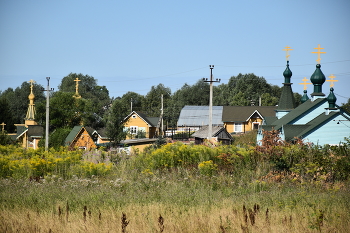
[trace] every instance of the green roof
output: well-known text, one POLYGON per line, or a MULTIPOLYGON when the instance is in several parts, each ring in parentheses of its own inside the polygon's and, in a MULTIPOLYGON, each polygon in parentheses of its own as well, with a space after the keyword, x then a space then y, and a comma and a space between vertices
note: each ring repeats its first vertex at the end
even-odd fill
POLYGON ((266 125, 270 125, 277 120, 279 119, 275 116, 266 116, 268 117, 264 117, 265 123, 266 125))
POLYGON ((294 95, 291 86, 291 84, 284 84, 284 86, 282 88, 281 96, 279 101, 277 109, 280 110, 287 110, 294 109, 296 105, 294 95))
POLYGON ((300 105, 281 118, 270 124, 274 125, 276 130, 281 128, 284 125, 290 124, 291 122, 296 120, 300 118, 308 112, 316 108, 320 105, 327 101, 325 98, 319 98, 314 101, 308 100, 304 103, 300 105))
POLYGON ((80 131, 83 127, 84 126, 74 126, 73 128, 68 135, 65 140, 65 145, 71 144, 70 143, 74 140, 76 136, 80 131))
POLYGON ((292 140, 293 139, 302 132, 310 126, 311 125, 305 124, 307 125, 284 125, 283 128, 285 136, 285 140, 288 141, 292 140))

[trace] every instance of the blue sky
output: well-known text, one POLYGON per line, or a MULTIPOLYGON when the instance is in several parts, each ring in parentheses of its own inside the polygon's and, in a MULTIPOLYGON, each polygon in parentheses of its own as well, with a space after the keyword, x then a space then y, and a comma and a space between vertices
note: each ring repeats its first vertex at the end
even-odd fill
MULTIPOLYGON (((317 55, 310 53, 320 44, 326 54, 321 55, 322 70, 326 77, 334 74, 339 81, 334 86, 338 104, 346 102, 350 95, 350 28, 350 0, 268 1, 255 0, 245 1, 208 1, 204 0, 170 1, 151 0, 145 1, 72 0, 68 1, 16 0, 11 1, 1 0, 0 5, 0 82, 2 91, 10 87, 14 88, 31 79, 46 87, 46 76, 51 77, 50 86, 56 89, 62 79, 71 72, 87 74, 97 79, 99 85, 105 85, 113 97, 121 96, 130 90, 145 95, 152 87, 162 83, 174 92, 187 83, 191 85, 204 77, 208 78, 210 74, 209 65, 215 65, 213 72, 214 78, 220 78, 222 83, 227 83, 230 77, 242 73, 253 73, 258 76, 263 76, 269 83, 282 86, 284 69, 286 64, 286 54, 282 49, 287 45, 293 49, 290 53, 290 68, 292 72, 293 91, 302 94, 303 86, 299 84, 304 77, 310 78, 315 69, 317 55)), ((323 93, 329 94, 329 82, 323 84, 323 93)), ((312 93, 312 87, 308 87, 308 94, 312 93)))

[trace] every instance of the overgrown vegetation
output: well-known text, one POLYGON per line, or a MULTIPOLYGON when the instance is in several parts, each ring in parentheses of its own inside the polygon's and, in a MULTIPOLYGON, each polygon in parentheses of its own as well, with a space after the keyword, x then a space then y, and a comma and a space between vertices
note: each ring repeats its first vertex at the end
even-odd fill
POLYGON ((51 149, 47 152, 39 150, 26 150, 13 146, 0 146, 0 153, 0 232, 7 232, 248 232, 346 232, 350 227, 350 203, 349 199, 350 183, 350 140, 346 139, 344 145, 337 147, 326 146, 322 147, 308 145, 302 143, 258 146, 246 145, 186 145, 178 142, 150 148, 143 153, 134 154, 116 153, 112 151, 69 151, 63 148, 59 150, 51 149))

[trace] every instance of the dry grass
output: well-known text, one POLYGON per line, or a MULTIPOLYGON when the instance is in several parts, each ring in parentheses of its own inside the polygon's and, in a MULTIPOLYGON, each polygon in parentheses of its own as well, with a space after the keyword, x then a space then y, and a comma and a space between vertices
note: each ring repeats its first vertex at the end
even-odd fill
POLYGON ((275 209, 269 209, 261 207, 241 205, 230 200, 227 200, 223 203, 219 203, 212 207, 202 206, 189 208, 158 204, 137 205, 132 204, 121 209, 92 209, 82 207, 81 212, 61 212, 57 211, 43 212, 26 209, 4 210, 0 212, 0 232, 63 232, 67 233, 88 232, 127 232, 131 233, 148 232, 181 232, 185 233, 206 232, 271 232, 347 232, 350 227, 350 218, 347 210, 338 211, 334 217, 330 211, 314 213, 312 209, 299 209, 288 212, 275 209))

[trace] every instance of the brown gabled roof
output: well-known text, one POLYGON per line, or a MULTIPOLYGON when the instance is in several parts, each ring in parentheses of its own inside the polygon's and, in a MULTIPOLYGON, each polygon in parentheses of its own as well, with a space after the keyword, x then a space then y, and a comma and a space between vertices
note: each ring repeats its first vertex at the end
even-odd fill
POLYGON ((225 122, 246 122, 254 113, 255 112, 262 116, 263 117, 274 117, 275 115, 276 106, 224 106, 223 109, 222 121, 225 122))

